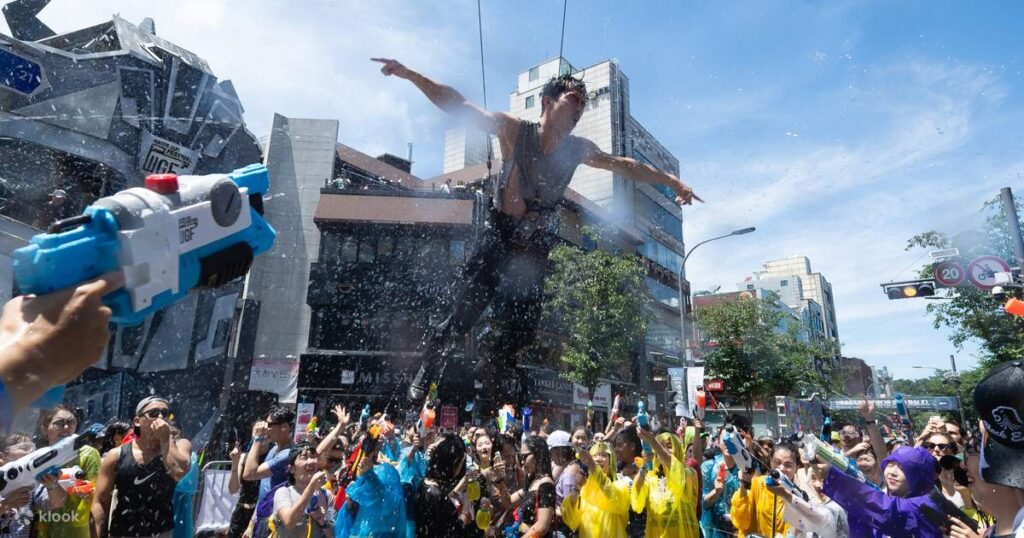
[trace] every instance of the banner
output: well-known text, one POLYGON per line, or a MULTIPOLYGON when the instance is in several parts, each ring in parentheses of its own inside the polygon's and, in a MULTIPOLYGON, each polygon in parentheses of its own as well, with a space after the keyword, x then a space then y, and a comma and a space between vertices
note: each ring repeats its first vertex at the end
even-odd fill
POLYGON ((704 384, 704 366, 699 366, 697 367, 690 367, 686 368, 686 389, 688 413, 692 413, 692 409, 696 403, 697 388, 704 384))
MULTIPOLYGON (((611 386, 608 384, 599 384, 592 395, 592 399, 595 410, 609 410, 612 404, 611 386)), ((573 402, 575 405, 586 406, 591 397, 587 388, 579 384, 573 384, 573 402)))
MULTIPOLYGON (((958 401, 956 397, 950 396, 934 397, 904 396, 904 401, 909 409, 918 409, 944 411, 954 411, 958 409, 958 401)), ((863 398, 834 398, 828 400, 828 407, 832 410, 857 410, 862 402, 863 398)), ((896 409, 895 400, 890 398, 868 399, 874 404, 876 409, 896 409)))
POLYGON ((272 392, 278 394, 280 403, 295 403, 297 398, 297 383, 299 368, 299 361, 292 359, 277 360, 259 359, 254 359, 250 374, 249 390, 272 392))
POLYGON ((445 405, 440 408, 440 427, 445 430, 453 432, 458 428, 458 409, 454 406, 445 405))
POLYGON ((307 440, 307 434, 306 429, 314 417, 315 404, 311 403, 298 403, 296 410, 296 421, 293 440, 295 444, 307 440))
POLYGON ((686 368, 668 368, 667 371, 669 376, 670 386, 669 390, 676 393, 675 408, 675 416, 691 418, 691 414, 689 401, 692 401, 688 393, 686 383, 686 368))

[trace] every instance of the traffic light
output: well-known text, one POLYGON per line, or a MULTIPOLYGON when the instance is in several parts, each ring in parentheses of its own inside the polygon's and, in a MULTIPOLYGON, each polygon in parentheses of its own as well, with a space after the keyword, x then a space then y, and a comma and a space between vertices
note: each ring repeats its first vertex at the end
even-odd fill
POLYGON ((919 297, 926 297, 935 295, 935 283, 931 280, 919 280, 915 281, 911 281, 895 283, 882 284, 883 289, 890 300, 903 299, 919 297))

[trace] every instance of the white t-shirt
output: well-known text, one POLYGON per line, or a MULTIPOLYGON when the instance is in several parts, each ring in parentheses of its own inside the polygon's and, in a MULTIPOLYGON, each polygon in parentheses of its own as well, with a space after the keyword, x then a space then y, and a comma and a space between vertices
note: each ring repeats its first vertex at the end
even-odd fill
POLYGON ((1021 508, 1015 517, 1013 525, 1013 536, 1016 538, 1024 538, 1024 508, 1021 508))
MULTIPOLYGON (((323 529, 305 513, 305 507, 303 507, 303 514, 299 523, 293 529, 287 529, 282 523, 278 514, 281 509, 293 506, 300 500, 302 493, 292 486, 278 488, 274 493, 274 522, 278 538, 319 538, 324 536, 323 529)), ((328 507, 326 524, 333 527, 333 496, 322 489, 317 492, 318 497, 317 502, 317 507, 328 507)))

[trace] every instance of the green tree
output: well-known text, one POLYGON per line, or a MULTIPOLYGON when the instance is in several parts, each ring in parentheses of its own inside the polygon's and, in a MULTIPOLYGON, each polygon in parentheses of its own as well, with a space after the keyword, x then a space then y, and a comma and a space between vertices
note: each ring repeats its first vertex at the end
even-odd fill
POLYGON ((707 375, 722 379, 730 391, 751 411, 755 400, 804 392, 818 391, 828 395, 832 386, 828 378, 814 368, 816 358, 827 358, 829 363, 838 351, 833 344, 814 344, 802 341, 800 321, 783 310, 776 297, 770 296, 765 298, 744 298, 728 300, 696 309, 694 314, 697 323, 708 341, 713 343, 712 351, 704 357, 707 375))
MULTIPOLYGON (((980 343, 984 356, 980 364, 985 367, 1009 360, 1024 358, 1024 320, 1008 315, 1003 311, 1001 302, 994 299, 990 293, 966 284, 957 288, 940 290, 938 294, 946 300, 928 303, 926 309, 933 317, 933 323, 936 329, 943 327, 951 329, 950 341, 960 350, 966 341, 973 339, 980 343)), ((930 231, 914 236, 908 242, 906 250, 920 249, 935 250, 955 247, 959 250, 964 266, 974 257, 982 255, 995 255, 1013 265, 1013 248, 1008 223, 1002 214, 1000 200, 996 199, 986 203, 982 210, 987 213, 983 229, 976 232, 965 232, 952 236, 936 231, 930 231)), ((934 274, 932 265, 920 270, 920 278, 932 278, 934 274)))
MULTIPOLYGON (((917 379, 893 379, 893 388, 895 392, 910 396, 958 396, 956 386, 951 379, 949 371, 939 370, 928 377, 917 379)), ((959 394, 963 399, 961 403, 968 421, 975 423, 979 417, 976 409, 973 404, 973 393, 975 388, 984 377, 987 371, 986 366, 959 371, 959 394)), ((926 423, 928 417, 937 413, 926 411, 911 411, 911 417, 914 424, 918 429, 926 423)), ((954 418, 959 422, 959 412, 954 412, 941 413, 947 418, 954 418)))
MULTIPOLYGON (((634 349, 645 334, 650 316, 649 306, 651 298, 644 281, 645 270, 636 257, 598 250, 585 251, 570 245, 558 245, 548 255, 554 269, 545 284, 546 299, 544 307, 544 316, 547 323, 557 327, 564 336, 561 360, 566 367, 562 377, 587 387, 592 393, 600 378, 629 367, 634 349)), ((596 242, 598 233, 589 229, 584 231, 596 242)))

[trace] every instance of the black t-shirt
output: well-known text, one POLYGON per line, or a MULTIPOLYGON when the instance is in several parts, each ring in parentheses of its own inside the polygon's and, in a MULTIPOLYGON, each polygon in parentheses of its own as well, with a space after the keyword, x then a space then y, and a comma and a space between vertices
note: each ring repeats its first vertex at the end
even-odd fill
POLYGON ((416 524, 416 538, 443 538, 447 537, 460 538, 472 536, 471 528, 465 527, 459 519, 456 507, 448 497, 447 493, 435 485, 430 485, 425 480, 416 493, 414 513, 416 524))
MULTIPOLYGON (((549 508, 554 510, 556 505, 556 492, 554 483, 545 482, 540 484, 537 490, 533 491, 527 491, 524 495, 522 502, 522 523, 529 525, 535 524, 537 520, 537 513, 540 508, 549 508)), ((553 536, 551 531, 541 536, 548 537, 553 536)))

